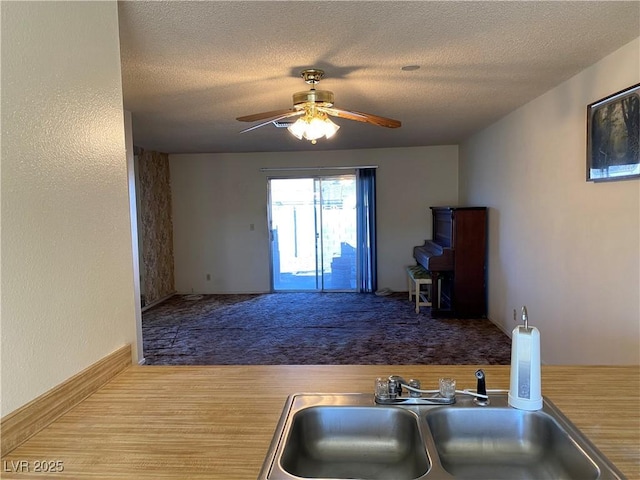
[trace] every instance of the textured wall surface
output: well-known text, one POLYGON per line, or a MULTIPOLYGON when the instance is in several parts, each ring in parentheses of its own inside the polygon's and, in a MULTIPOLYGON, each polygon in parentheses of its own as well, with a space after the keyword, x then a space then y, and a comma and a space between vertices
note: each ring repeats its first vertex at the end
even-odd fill
POLYGON ((117 4, 113 2, 1 2, 2 24, 2 179, 2 337, 2 415, 9 413, 128 343, 136 345, 131 236, 119 50, 117 4))
POLYGON ((173 236, 170 175, 168 155, 157 152, 142 152, 138 157, 138 175, 140 194, 139 234, 141 238, 141 267, 144 271, 142 277, 143 284, 142 289, 147 305, 163 298, 175 292, 174 269, 173 236))
POLYGON ((586 181, 586 105, 640 81, 640 43, 637 39, 471 138, 460 148, 461 200, 489 206, 489 317, 506 331, 513 330, 512 311, 527 304, 530 323, 540 329, 542 360, 548 364, 638 364, 640 360, 640 182, 636 180, 596 183, 586 181))

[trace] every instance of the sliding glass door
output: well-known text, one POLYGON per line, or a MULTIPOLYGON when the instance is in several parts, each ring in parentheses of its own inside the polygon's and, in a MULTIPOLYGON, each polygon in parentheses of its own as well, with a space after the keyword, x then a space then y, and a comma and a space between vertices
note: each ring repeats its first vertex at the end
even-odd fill
POLYGON ((274 291, 355 291, 357 285, 356 252, 357 240, 356 191, 355 174, 325 177, 269 179, 269 218, 271 233, 271 257, 272 287, 274 291))

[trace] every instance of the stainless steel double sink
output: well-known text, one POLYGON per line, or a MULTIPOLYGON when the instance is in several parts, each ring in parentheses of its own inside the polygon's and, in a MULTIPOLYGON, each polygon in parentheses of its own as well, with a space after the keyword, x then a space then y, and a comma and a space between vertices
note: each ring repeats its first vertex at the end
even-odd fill
POLYGON ((492 395, 490 406, 478 406, 468 397, 458 398, 456 404, 444 406, 392 406, 375 404, 373 394, 295 394, 288 398, 258 479, 263 480, 319 479, 402 480, 442 480, 461 479, 522 480, 564 479, 587 480, 621 479, 625 478, 548 399, 544 399, 543 409, 539 411, 523 411, 508 407, 506 395, 492 395))

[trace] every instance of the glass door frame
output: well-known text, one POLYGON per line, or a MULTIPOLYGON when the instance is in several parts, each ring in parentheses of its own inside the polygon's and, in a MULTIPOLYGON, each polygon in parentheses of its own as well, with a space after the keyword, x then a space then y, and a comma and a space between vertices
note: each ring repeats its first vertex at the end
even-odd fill
MULTIPOLYGON (((324 175, 267 176, 267 216, 269 251, 270 292, 356 292, 360 274, 359 268, 356 267, 356 288, 338 289, 326 288, 324 268, 326 261, 324 253, 323 224, 323 201, 322 182, 326 180, 349 176, 356 180, 355 174, 336 173, 324 175), (289 180, 306 179, 313 181, 315 242, 315 289, 284 290, 275 288, 274 267, 274 236, 272 202, 272 180, 289 180)), ((360 252, 356 241, 356 258, 359 258, 360 252)), ((357 222, 357 215, 353 221, 357 222)))

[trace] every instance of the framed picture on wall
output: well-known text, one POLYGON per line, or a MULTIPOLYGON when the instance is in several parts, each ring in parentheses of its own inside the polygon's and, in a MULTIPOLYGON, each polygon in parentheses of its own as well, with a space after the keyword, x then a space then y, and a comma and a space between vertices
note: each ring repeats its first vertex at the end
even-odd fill
POLYGON ((587 181, 605 181, 640 178, 640 83, 606 97, 587 106, 587 181))

